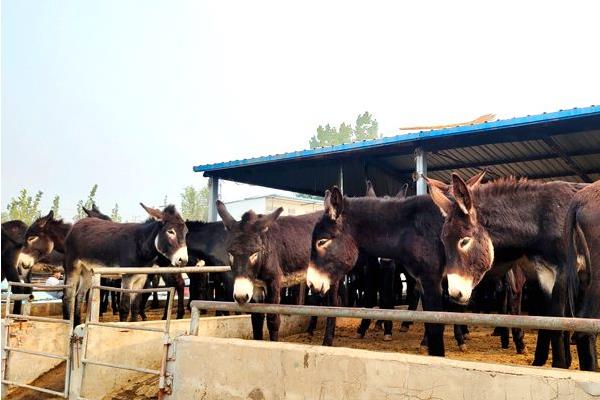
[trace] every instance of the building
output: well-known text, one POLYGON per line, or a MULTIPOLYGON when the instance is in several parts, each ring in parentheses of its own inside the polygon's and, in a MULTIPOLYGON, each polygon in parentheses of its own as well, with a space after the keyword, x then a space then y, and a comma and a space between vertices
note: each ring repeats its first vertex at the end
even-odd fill
POLYGON ((246 211, 251 210, 257 213, 269 213, 282 206, 284 210, 281 215, 299 215, 314 212, 323 209, 323 200, 319 199, 292 197, 277 195, 273 194, 268 196, 253 197, 225 203, 228 210, 235 219, 239 220, 246 211))

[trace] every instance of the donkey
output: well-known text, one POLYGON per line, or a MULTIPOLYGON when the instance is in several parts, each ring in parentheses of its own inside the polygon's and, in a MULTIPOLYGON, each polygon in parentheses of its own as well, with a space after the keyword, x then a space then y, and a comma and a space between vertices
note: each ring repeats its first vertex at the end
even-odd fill
MULTIPOLYGON (((325 193, 324 208, 313 230, 312 235, 310 262, 307 272, 307 286, 316 293, 329 294, 336 292, 337 286, 344 275, 352 269, 356 262, 360 248, 370 254, 375 254, 381 257, 397 260, 419 282, 422 292, 423 309, 430 311, 441 311, 443 307, 442 287, 444 260, 444 252, 443 245, 435 232, 441 232, 443 217, 429 196, 414 196, 406 199, 365 197, 359 198, 343 197, 338 187, 334 187, 325 193)), ((437 324, 425 324, 429 355, 444 356, 443 325, 437 324)))
MULTIPOLYGON (((579 191, 572 199, 568 209, 564 229, 567 255, 566 274, 568 295, 572 307, 576 305, 576 316, 583 318, 600 318, 600 180, 579 191)), ((596 349, 596 335, 577 332, 574 334, 577 347, 580 369, 590 371, 599 371, 596 349)))
POLYGON ((38 218, 27 230, 25 234, 25 246, 22 250, 19 257, 19 263, 25 268, 31 268, 35 263, 48 256, 55 250, 61 254, 65 254, 65 239, 73 224, 62 222, 64 221, 54 219, 54 214, 51 210, 46 216, 38 218))
MULTIPOLYGON (((522 256, 539 257, 544 263, 537 273, 539 281, 547 296, 547 313, 560 315, 560 310, 550 311, 550 305, 560 308, 559 301, 551 301, 556 278, 562 271, 565 254, 563 244, 563 226, 568 206, 575 193, 585 185, 562 182, 541 183, 507 177, 481 185, 485 171, 466 182, 456 174, 452 174, 451 196, 440 187, 445 184, 428 179, 431 197, 444 216, 444 224, 441 236, 444 246, 450 296, 458 303, 465 303, 469 301, 473 289, 481 280, 485 273, 491 269, 494 261, 514 261, 522 256)), ((549 342, 552 336, 553 367, 568 367, 570 360, 568 333, 562 338, 543 330, 538 333, 538 337, 533 365, 544 365, 547 359, 549 342)))
MULTIPOLYGON (((296 285, 305 280, 310 254, 310 232, 321 213, 313 213, 296 216, 279 217, 284 209, 280 207, 268 215, 257 214, 250 210, 243 215, 240 221, 235 220, 221 201, 216 201, 217 210, 229 234, 228 252, 230 257, 230 263, 234 279, 233 298, 240 304, 244 304, 255 298, 263 296, 266 303, 279 304, 281 299, 281 288, 296 285), (257 283, 260 279, 266 284, 266 293, 257 292, 257 283)), ((271 341, 277 341, 279 336, 280 316, 276 314, 267 314, 267 325, 271 341)), ((264 314, 254 313, 251 315, 253 331, 254 340, 262 340, 263 332, 264 314)), ((333 338, 333 330, 330 335, 325 334, 324 345, 331 345, 333 338)), ((332 328, 328 319, 327 327, 329 332, 332 328)), ((337 290, 335 300, 334 305, 337 305, 337 290)))
MULTIPOLYGON (((22 274, 18 265, 18 261, 21 250, 24 245, 25 233, 27 229, 27 225, 23 222, 19 220, 11 220, 1 224, 1 280, 7 279, 10 282, 18 282, 29 281, 30 274, 22 274)), ((14 301, 13 314, 21 314, 22 301, 14 301)), ((22 287, 13 287, 11 290, 15 293, 24 293, 31 292, 22 287)))
MULTIPOLYGON (((162 211, 140 204, 152 218, 152 220, 140 223, 120 223, 93 218, 84 218, 74 224, 66 239, 65 268, 66 282, 78 282, 82 278, 76 296, 72 288, 66 290, 63 302, 63 317, 68 320, 70 303, 75 301, 75 324, 80 324, 80 313, 79 306, 91 284, 91 269, 95 266, 118 267, 149 267, 155 264, 157 259, 161 254, 170 260, 172 265, 179 266, 186 265, 188 258, 185 241, 187 230, 185 223, 173 205, 169 205, 162 211)), ((135 320, 137 316, 132 315, 130 319, 135 320)))

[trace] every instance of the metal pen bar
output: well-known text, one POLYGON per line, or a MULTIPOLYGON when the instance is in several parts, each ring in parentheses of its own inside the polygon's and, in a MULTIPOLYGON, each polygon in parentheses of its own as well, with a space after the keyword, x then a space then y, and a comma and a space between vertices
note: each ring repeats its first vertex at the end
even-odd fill
POLYGON ((11 282, 8 282, 9 287, 10 286, 27 287, 37 289, 43 291, 59 291, 70 287, 72 286, 67 284, 61 285, 42 285, 34 283, 11 282))
POLYGON ((38 387, 26 384, 3 379, 1 382, 4 384, 8 385, 21 387, 53 395, 65 398, 68 396, 63 392, 59 392, 52 390, 38 387))
POLYGON ((10 297, 11 300, 14 301, 33 300, 34 298, 33 294, 20 294, 12 293, 10 294, 6 293, 2 293, 1 297, 3 302, 4 301, 6 300, 10 297))
POLYGON ((18 321, 34 321, 65 324, 70 324, 70 321, 56 318, 43 317, 27 315, 13 314, 8 314, 7 313, 6 318, 10 318, 15 320, 18 321))
POLYGON ((113 323, 105 322, 87 322, 86 325, 91 326, 97 326, 115 329, 139 330, 142 331, 158 332, 162 333, 164 332, 164 328, 141 327, 128 324, 120 325, 113 325, 113 323))
POLYGON ((94 286, 90 287, 93 289, 97 289, 116 292, 125 293, 148 293, 165 291, 169 291, 170 287, 162 287, 142 289, 127 289, 104 286, 98 285, 100 286, 94 286))
POLYGON ((22 348, 7 346, 4 348, 9 351, 18 352, 26 354, 35 355, 43 357, 66 360, 68 359, 68 356, 49 353, 36 351, 32 350, 29 350, 22 348))
POLYGON ((295 305, 266 304, 254 303, 241 306, 232 302, 223 302, 201 301, 191 301, 191 307, 196 307, 200 309, 236 312, 253 312, 277 314, 286 314, 329 317, 376 319, 396 321, 408 321, 430 323, 453 324, 463 324, 515 328, 555 330, 600 333, 600 319, 568 318, 533 316, 488 314, 424 311, 413 311, 359 308, 331 307, 319 307, 295 305))
POLYGON ((142 274, 160 274, 183 273, 202 273, 225 272, 230 271, 230 266, 214 266, 206 267, 201 267, 121 267, 123 268, 117 267, 113 268, 109 267, 100 267, 92 269, 92 273, 104 275, 142 274))
POLYGON ((84 358, 81 362, 88 365, 93 365, 107 367, 127 370, 144 373, 156 375, 161 375, 159 370, 148 369, 140 367, 121 365, 105 362, 89 360, 84 358))

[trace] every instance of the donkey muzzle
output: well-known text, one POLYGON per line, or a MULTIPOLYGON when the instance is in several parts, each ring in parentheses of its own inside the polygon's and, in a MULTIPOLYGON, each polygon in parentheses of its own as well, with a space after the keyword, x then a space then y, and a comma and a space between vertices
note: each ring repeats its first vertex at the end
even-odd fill
POLYGON ((309 265, 307 272, 306 279, 308 288, 314 293, 324 295, 328 292, 331 286, 331 279, 324 273, 316 269, 313 265, 309 265))

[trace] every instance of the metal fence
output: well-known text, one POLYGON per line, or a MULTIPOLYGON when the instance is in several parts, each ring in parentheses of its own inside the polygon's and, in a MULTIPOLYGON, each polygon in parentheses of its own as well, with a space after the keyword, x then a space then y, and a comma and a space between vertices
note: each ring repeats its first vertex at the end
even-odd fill
MULTIPOLYGON (((71 304, 70 315, 70 319, 66 320, 46 317, 14 314, 10 313, 11 299, 11 288, 16 286, 32 288, 33 290, 44 291, 63 291, 68 288, 72 287, 72 285, 53 285, 51 286, 27 283, 15 282, 8 282, 8 292, 6 298, 5 311, 5 318, 2 335, 2 377, 1 381, 3 385, 17 386, 65 398, 69 396, 71 356, 70 347, 71 338, 73 334, 73 304, 71 304), (63 393, 57 391, 6 379, 7 375, 9 356, 11 352, 28 354, 37 356, 64 360, 66 363, 63 393), (62 355, 21 348, 12 346, 10 342, 10 329, 14 322, 12 321, 30 321, 68 325, 68 334, 65 338, 66 343, 67 354, 62 355)), ((21 300, 23 296, 14 295, 21 300)))
POLYGON ((253 303, 242 305, 232 302, 201 301, 191 301, 192 315, 190 326, 190 334, 197 335, 200 314, 199 309, 205 310, 237 312, 281 314, 328 317, 356 318, 365 319, 450 324, 464 324, 497 327, 571 331, 594 333, 600 333, 600 319, 566 318, 535 316, 491 314, 444 312, 432 311, 415 311, 361 308, 329 307, 253 303))

